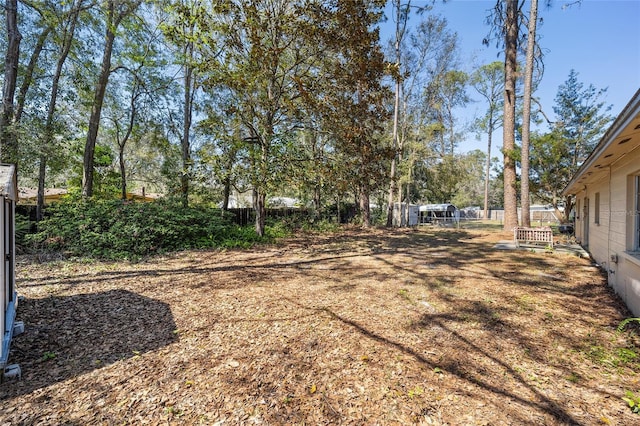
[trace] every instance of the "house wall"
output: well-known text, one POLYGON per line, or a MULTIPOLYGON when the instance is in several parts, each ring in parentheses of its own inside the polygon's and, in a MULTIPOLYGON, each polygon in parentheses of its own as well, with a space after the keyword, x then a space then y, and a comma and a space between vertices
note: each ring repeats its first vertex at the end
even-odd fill
POLYGON ((633 203, 635 186, 633 176, 640 174, 640 150, 635 150, 612 165, 594 182, 587 185, 575 195, 580 202, 580 210, 576 215, 575 231, 576 237, 588 250, 593 258, 607 273, 609 284, 624 301, 635 316, 640 316, 640 253, 630 251, 633 247, 634 209, 633 203), (596 221, 596 193, 599 193, 599 225, 596 221), (585 206, 585 198, 588 199, 588 214, 585 206), (588 220, 588 229, 585 229, 585 220, 588 220))
POLYGON ((640 150, 635 150, 616 163, 612 167, 611 190, 612 209, 609 245, 609 283, 623 299, 634 315, 640 316, 640 254, 630 252, 633 247, 634 215, 634 192, 635 184, 633 176, 640 174, 640 150), (617 258, 617 262, 611 261, 617 258))

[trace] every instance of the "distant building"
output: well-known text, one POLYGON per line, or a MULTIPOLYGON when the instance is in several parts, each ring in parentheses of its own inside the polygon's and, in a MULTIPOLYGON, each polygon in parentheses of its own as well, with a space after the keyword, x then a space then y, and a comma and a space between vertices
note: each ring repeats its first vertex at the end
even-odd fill
POLYGON ((460 211, 452 204, 447 203, 443 204, 428 204, 419 206, 420 218, 420 224, 429 223, 437 223, 458 222, 460 218, 460 211))
MULTIPOLYGON (((29 188, 23 187, 18 189, 19 203, 21 205, 37 205, 37 188, 29 188)), ((127 199, 130 200, 150 202, 160 198, 164 195, 157 193, 152 193, 146 192, 144 188, 128 192, 127 193, 127 199)), ((63 188, 46 188, 44 194, 44 204, 47 205, 53 202, 60 201, 62 197, 68 194, 68 190, 63 188)))
MULTIPOLYGON (((19 203, 23 205, 37 205, 37 188, 25 188, 23 187, 18 189, 18 193, 19 203)), ((46 188, 44 195, 44 203, 47 204, 60 200, 62 196, 66 195, 68 193, 67 189, 61 188, 46 188)))

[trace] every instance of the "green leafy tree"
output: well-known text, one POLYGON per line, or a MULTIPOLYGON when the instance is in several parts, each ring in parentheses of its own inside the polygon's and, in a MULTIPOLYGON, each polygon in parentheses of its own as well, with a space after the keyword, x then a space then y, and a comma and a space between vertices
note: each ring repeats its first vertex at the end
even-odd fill
POLYGON ((267 194, 274 189, 282 175, 282 159, 300 112, 300 92, 314 58, 320 53, 316 45, 305 43, 306 38, 302 36, 305 11, 295 2, 287 0, 270 0, 256 1, 239 0, 224 2, 224 14, 217 15, 218 21, 208 27, 223 47, 220 52, 210 48, 203 52, 200 67, 204 75, 204 86, 207 91, 225 91, 233 102, 227 112, 242 125, 240 140, 247 152, 246 168, 254 194, 254 205, 256 213, 256 233, 264 236, 267 194))
MULTIPOLYGON (((172 81, 166 72, 166 59, 162 53, 163 47, 159 33, 151 22, 140 20, 127 23, 126 31, 122 34, 118 58, 118 67, 111 77, 110 90, 106 93, 103 130, 105 137, 117 152, 117 160, 121 183, 121 197, 125 200, 133 179, 142 180, 146 177, 140 174, 140 156, 143 151, 141 144, 156 139, 159 125, 162 121, 162 102, 169 103, 168 97, 173 94, 170 90, 172 81)), ((145 187, 161 187, 160 182, 139 182, 145 187)))
POLYGON ((331 151, 333 146, 327 134, 320 131, 310 119, 298 133, 291 146, 291 159, 288 163, 289 172, 283 182, 282 191, 294 189, 295 193, 290 194, 300 199, 306 204, 312 204, 316 219, 323 215, 324 199, 335 196, 336 188, 334 184, 336 180, 334 171, 336 163, 331 151))
POLYGON ((469 206, 480 206, 484 197, 484 167, 486 163, 486 154, 480 150, 475 150, 458 156, 459 170, 463 178, 459 180, 455 195, 451 198, 452 203, 461 208, 469 206))
POLYGON ((70 3, 68 9, 62 9, 59 14, 61 18, 58 30, 59 38, 59 51, 54 73, 52 77, 51 93, 50 95, 44 131, 44 136, 40 146, 39 170, 38 175, 37 208, 37 219, 41 220, 43 216, 45 184, 47 165, 47 161, 53 150, 54 128, 54 121, 56 114, 57 103, 59 92, 59 83, 62 76, 63 68, 69 54, 71 47, 76 35, 76 28, 78 24, 80 11, 83 9, 83 0, 79 0, 70 3))
POLYGON ((420 181, 428 176, 423 169, 434 165, 438 157, 436 142, 442 142, 442 134, 445 127, 443 115, 438 113, 442 104, 435 99, 439 95, 424 89, 438 86, 437 81, 444 81, 447 74, 454 75, 459 64, 457 53, 457 35, 449 30, 446 19, 435 15, 429 15, 413 29, 408 29, 407 41, 402 46, 403 59, 398 72, 402 78, 400 89, 400 114, 397 132, 398 148, 397 158, 398 164, 398 181, 400 188, 397 201, 414 202, 419 200, 420 188, 425 186, 425 182, 420 181), (428 94, 434 94, 433 98, 429 99, 428 94))
MULTIPOLYGON (((397 183, 396 170, 400 159, 399 140, 399 124, 401 112, 401 100, 405 77, 400 70, 403 68, 403 51, 405 47, 404 39, 407 32, 407 25, 412 7, 413 7, 410 0, 404 3, 400 0, 394 0, 392 3, 394 15, 393 18, 395 22, 395 37, 393 42, 394 48, 394 62, 391 68, 391 74, 394 80, 394 107, 392 131, 392 147, 394 155, 391 161, 389 180, 390 182, 387 203, 387 214, 386 227, 392 226, 393 220, 393 207, 397 190, 397 183)), ((430 9, 430 5, 417 8, 419 14, 426 10, 430 9)))
POLYGON ((192 134, 196 96, 198 92, 199 78, 197 67, 203 60, 198 52, 207 51, 211 45, 213 33, 210 29, 209 21, 214 21, 216 10, 209 10, 205 2, 197 0, 179 0, 172 2, 164 8, 167 19, 161 26, 166 37, 173 46, 173 53, 175 57, 175 64, 180 67, 182 84, 182 117, 179 132, 182 163, 182 169, 180 173, 180 194, 184 207, 188 206, 190 186, 194 163, 192 156, 192 134))
POLYGON ((578 80, 578 72, 571 70, 567 80, 559 88, 556 96, 554 109, 556 120, 550 132, 533 137, 531 165, 534 191, 538 198, 553 205, 560 215, 559 207, 564 204, 563 220, 568 222, 574 201, 569 197, 562 199, 561 194, 568 182, 595 147, 612 121, 612 117, 608 113, 612 107, 601 99, 607 89, 597 89, 592 85, 586 86, 578 80))
POLYGON ((434 148, 443 156, 453 154, 461 136, 459 132, 456 132, 456 117, 453 109, 464 106, 469 102, 469 98, 466 92, 466 88, 469 77, 465 72, 457 70, 449 70, 434 77, 426 86, 424 92, 424 96, 426 107, 426 112, 431 122, 440 123, 442 130, 438 134, 438 145, 434 148))
MULTIPOLYGON (((35 145, 34 141, 40 141, 40 137, 35 137, 34 130, 41 128, 38 124, 42 121, 42 117, 38 117, 38 121, 22 127, 22 120, 25 104, 28 100, 27 96, 35 81, 43 76, 43 68, 40 63, 41 56, 47 56, 45 48, 50 40, 54 27, 58 20, 48 9, 46 5, 32 4, 25 4, 19 17, 20 23, 25 36, 21 38, 20 50, 24 55, 29 57, 28 64, 18 67, 17 78, 19 85, 15 108, 7 136, 15 149, 14 153, 3 152, 4 161, 14 163, 18 166, 19 174, 21 179, 26 169, 28 174, 33 167, 37 168, 38 164, 32 158, 38 154, 32 152, 35 145)), ((33 104, 37 103, 32 99, 28 99, 33 104)), ((42 89, 39 94, 44 94, 42 89)))
MULTIPOLYGON (((53 18, 52 13, 45 9, 36 9, 36 14, 41 18, 32 23, 32 29, 33 33, 37 32, 37 36, 30 51, 29 60, 27 65, 21 75, 22 80, 16 102, 14 121, 19 127, 27 98, 27 94, 33 83, 38 70, 38 64, 46 44, 58 20, 53 18)), ((29 20, 23 17, 23 22, 29 20)))
POLYGON ((568 78, 559 88, 555 100, 554 112, 556 116, 556 127, 562 136, 568 141, 571 167, 575 170, 581 165, 598 143, 613 118, 609 113, 612 107, 606 104, 602 98, 608 89, 597 89, 592 85, 587 86, 578 80, 578 73, 572 69, 569 74, 568 78))
POLYGON ((459 173, 462 171, 458 160, 454 154, 448 154, 438 159, 437 163, 428 169, 427 174, 427 184, 425 193, 426 199, 431 203, 450 203, 456 195, 459 181, 459 173))
MULTIPOLYGON (((201 147, 197 153, 200 163, 198 175, 200 175, 202 180, 206 180, 209 175, 213 179, 212 186, 218 185, 222 189, 221 206, 224 211, 229 209, 231 193, 233 189, 240 193, 247 191, 248 185, 246 179, 243 179, 243 163, 247 157, 247 152, 244 146, 241 134, 242 124, 230 111, 234 107, 230 98, 221 99, 219 94, 217 102, 205 107, 206 118, 199 123, 199 131, 205 135, 207 140, 201 147)), ((215 195, 208 198, 216 200, 215 195)))
POLYGON ((483 202, 484 218, 488 218, 489 198, 489 190, 491 166, 491 150, 492 146, 493 132, 501 126, 501 116, 500 112, 503 108, 502 103, 503 99, 504 81, 503 63, 496 61, 481 67, 473 73, 470 82, 471 86, 479 93, 487 104, 487 108, 485 114, 476 121, 475 126, 479 131, 486 133, 487 137, 487 147, 484 182, 484 198, 483 202))
POLYGON ((83 161, 82 193, 84 197, 91 197, 93 193, 94 158, 103 105, 109 79, 113 70, 111 66, 114 45, 118 31, 123 21, 132 16, 141 4, 143 0, 109 0, 100 5, 99 11, 104 20, 104 36, 101 66, 95 83, 92 104, 84 150, 83 161))
POLYGON ((385 68, 384 58, 379 45, 379 32, 373 27, 380 19, 384 1, 351 1, 335 0, 325 3, 325 14, 329 14, 331 24, 321 34, 323 46, 333 54, 323 64, 325 75, 321 93, 323 107, 321 113, 325 122, 324 128, 330 129, 335 142, 335 149, 342 154, 345 163, 340 165, 351 172, 350 181, 356 191, 363 226, 371 226, 370 195, 385 182, 390 161, 393 153, 381 138, 381 125, 388 116, 384 106, 391 94, 382 85, 385 68))

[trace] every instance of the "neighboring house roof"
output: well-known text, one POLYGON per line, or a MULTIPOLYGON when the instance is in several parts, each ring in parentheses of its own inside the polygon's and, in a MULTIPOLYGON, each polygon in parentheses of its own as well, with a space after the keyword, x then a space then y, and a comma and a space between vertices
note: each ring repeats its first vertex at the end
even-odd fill
POLYGON ((158 199, 163 197, 163 194, 159 193, 150 193, 143 190, 136 190, 132 192, 127 192, 127 200, 143 201, 148 202, 154 201, 158 199))
MULTIPOLYGON (((36 204, 37 198, 37 188, 29 188, 21 187, 18 191, 20 204, 36 204)), ((53 200, 55 201, 59 200, 61 196, 66 195, 68 191, 62 188, 46 188, 44 193, 45 199, 45 203, 53 200)))
POLYGON ((638 90, 604 135, 596 147, 575 174, 563 191, 563 195, 575 194, 586 185, 600 180, 608 175, 608 166, 615 162, 640 146, 640 90, 638 90))
MULTIPOLYGON (((20 204, 27 205, 35 205, 37 202, 37 188, 23 188, 19 188, 19 196, 20 204)), ((150 193, 139 190, 131 192, 127 192, 127 199, 132 200, 150 202, 162 197, 164 195, 157 193, 150 193)), ((63 195, 68 194, 68 190, 63 188, 45 188, 44 196, 46 205, 53 201, 59 201, 63 195)))

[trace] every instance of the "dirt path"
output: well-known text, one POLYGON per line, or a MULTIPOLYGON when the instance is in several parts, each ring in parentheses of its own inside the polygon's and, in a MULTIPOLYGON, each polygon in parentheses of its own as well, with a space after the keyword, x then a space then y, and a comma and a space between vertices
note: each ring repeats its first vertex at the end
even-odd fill
POLYGON ((640 423, 622 399, 626 391, 640 392, 637 327, 618 335, 614 329, 629 314, 606 286, 602 274, 588 260, 566 255, 497 250, 491 247, 506 235, 479 231, 428 230, 424 231, 348 230, 332 236, 307 236, 248 251, 188 252, 135 264, 60 262, 44 264, 22 262, 18 267, 19 291, 25 298, 17 313, 28 331, 14 339, 10 361, 22 365, 22 381, 0 385, 0 424, 196 424, 217 425, 256 424, 443 424, 540 425, 544 424, 625 425, 640 423))

